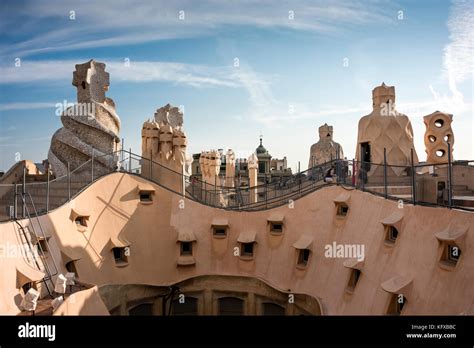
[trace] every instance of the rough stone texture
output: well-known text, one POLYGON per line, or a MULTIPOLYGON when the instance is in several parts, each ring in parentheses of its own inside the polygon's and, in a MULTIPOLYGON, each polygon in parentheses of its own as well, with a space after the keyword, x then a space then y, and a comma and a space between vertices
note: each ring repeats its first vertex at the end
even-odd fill
MULTIPOLYGON (((69 163, 71 171, 76 169, 91 158, 94 152, 94 172, 96 177, 113 171, 117 164, 117 156, 111 153, 119 149, 119 140, 120 120, 115 111, 115 105, 112 99, 106 97, 105 93, 109 86, 109 75, 105 70, 105 64, 92 60, 83 64, 77 64, 72 83, 77 89, 77 99, 78 103, 64 111, 61 116, 63 127, 56 131, 52 138, 48 159, 57 178, 67 174, 67 163, 69 163)), ((75 172, 76 177, 91 177, 91 166, 87 164, 84 168, 75 172)))
MULTIPOLYGON (((248 159, 249 182, 249 187, 251 188, 257 186, 258 174, 258 158, 255 152, 248 159)), ((256 189, 250 189, 250 203, 257 203, 258 201, 258 193, 256 189)))
POLYGON ((142 129, 142 157, 145 159, 151 159, 155 163, 150 170, 150 162, 144 159, 142 163, 142 175, 146 177, 152 177, 152 179, 167 187, 171 188, 177 192, 182 192, 183 186, 182 175, 187 173, 192 161, 186 153, 187 142, 187 138, 182 127, 182 115, 177 108, 168 104, 157 111, 153 120, 149 120, 144 123, 142 129), (181 115, 179 121, 177 115, 181 115))
POLYGON ((438 163, 448 163, 448 142, 451 146, 451 161, 453 158, 454 135, 451 126, 453 115, 437 111, 435 112, 423 117, 426 128, 424 139, 425 146, 426 148, 427 158, 426 162, 435 164, 438 163))
POLYGON ((175 107, 169 104, 168 104, 163 107, 157 109, 154 115, 154 120, 159 124, 170 124, 174 128, 181 126, 183 126, 183 114, 178 107, 175 107))
POLYGON ((226 175, 225 186, 230 187, 234 187, 235 169, 236 160, 234 151, 232 149, 228 149, 228 150, 226 154, 226 175))
MULTIPOLYGON (((361 144, 369 142, 371 154, 370 163, 383 164, 384 160, 384 148, 386 148, 387 156, 387 164, 392 165, 407 166, 405 167, 388 167, 388 175, 398 176, 407 175, 407 169, 411 164, 411 151, 413 148, 414 165, 418 164, 418 159, 413 142, 413 130, 409 118, 395 110, 395 87, 383 84, 377 87, 372 91, 373 97, 373 111, 368 115, 361 118, 358 125, 358 139, 356 151, 356 159, 362 161, 361 144)), ((382 175, 383 166, 372 165, 367 174, 368 176, 377 175, 382 175)))
POLYGON ((213 185, 218 181, 218 177, 220 170, 221 161, 220 154, 217 150, 213 150, 209 151, 202 151, 200 159, 200 166, 202 174, 202 180, 211 185, 213 185))
POLYGON ((342 146, 338 143, 333 141, 333 127, 326 124, 319 127, 319 141, 311 146, 309 159, 308 168, 311 168, 319 164, 322 164, 330 161, 333 159, 342 159, 344 158, 342 146))
POLYGON ((203 151, 201 154, 199 163, 202 174, 202 182, 201 187, 211 193, 205 196, 208 203, 213 204, 218 204, 221 206, 227 206, 227 198, 225 198, 222 191, 220 187, 226 182, 224 181, 222 182, 219 177, 220 168, 221 164, 221 155, 219 151, 215 150, 209 151, 203 151))

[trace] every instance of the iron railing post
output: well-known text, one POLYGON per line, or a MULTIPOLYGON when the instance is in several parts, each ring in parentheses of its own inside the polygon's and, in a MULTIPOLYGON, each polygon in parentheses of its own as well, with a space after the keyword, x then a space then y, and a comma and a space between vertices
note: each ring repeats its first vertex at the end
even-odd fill
POLYGON ((121 162, 123 162, 124 158, 124 138, 121 139, 122 141, 120 149, 121 150, 120 152, 121 162))
POLYGON ((387 162, 386 149, 384 146, 384 196, 386 200, 388 197, 387 180, 387 162))
POLYGON ((18 192, 17 191, 17 185, 15 182, 14 187, 14 218, 16 219, 18 218, 18 214, 17 199, 18 192))
POLYGON ((48 167, 47 172, 47 184, 46 201, 46 213, 49 213, 49 205, 50 187, 50 171, 48 167))
POLYGON ((91 162, 91 182, 95 181, 94 180, 94 149, 92 146, 91 162))
MULTIPOLYGON (((298 178, 298 195, 301 196, 301 178, 300 165, 300 161, 298 161, 298 176, 297 174, 298 178)), ((331 160, 332 158, 332 153, 331 155, 331 160)))
POLYGON ((356 187, 356 172, 355 159, 353 159, 352 162, 352 186, 355 187, 356 187))
POLYGON ((72 199, 71 198, 71 189, 70 172, 70 164, 71 163, 67 162, 67 179, 68 195, 68 200, 72 199))
POLYGON ((416 187, 415 174, 414 163, 413 148, 411 148, 411 165, 412 183, 412 201, 413 205, 416 205, 416 187))
POLYGON ((26 163, 25 161, 25 166, 23 169, 23 173, 22 192, 22 217, 25 218, 26 214, 26 206, 24 196, 25 198, 26 190, 26 163))
POLYGON ((132 160, 131 156, 132 158, 131 148, 129 148, 129 172, 132 173, 132 160))
POLYGON ((448 179, 448 204, 449 208, 452 208, 452 166, 451 149, 451 145, 449 141, 448 144, 448 169, 447 173, 448 179))
POLYGON ((265 181, 265 208, 267 208, 268 200, 267 194, 268 192, 268 186, 267 179, 265 179, 266 183, 265 181))

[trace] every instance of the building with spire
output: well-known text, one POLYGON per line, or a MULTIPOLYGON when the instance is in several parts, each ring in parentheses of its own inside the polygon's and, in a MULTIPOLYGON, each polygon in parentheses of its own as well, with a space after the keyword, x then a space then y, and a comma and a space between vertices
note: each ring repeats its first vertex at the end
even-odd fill
MULTIPOLYGON (((291 176, 292 174, 291 168, 288 168, 287 163, 287 158, 285 155, 283 159, 273 158, 263 144, 263 139, 261 136, 259 146, 255 149, 255 153, 258 159, 258 184, 268 183, 278 181, 291 176)), ((235 168, 235 177, 238 185, 243 186, 248 185, 248 167, 247 158, 237 158, 235 168)), ((201 154, 193 154, 192 172, 192 176, 199 178, 203 177, 199 167, 199 161, 201 154)), ((222 148, 218 150, 221 155, 221 164, 219 176, 222 178, 226 178, 226 157, 222 148)))

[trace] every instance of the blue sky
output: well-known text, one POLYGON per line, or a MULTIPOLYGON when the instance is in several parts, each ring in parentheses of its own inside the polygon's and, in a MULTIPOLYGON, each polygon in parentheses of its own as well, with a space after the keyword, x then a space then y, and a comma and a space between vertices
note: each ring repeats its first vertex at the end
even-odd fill
POLYGON ((474 159, 473 126, 473 45, 474 1, 409 1, 214 1, 70 1, 41 1, 3 1, 0 5, 0 170, 6 170, 15 162, 15 153, 38 162, 47 157, 51 136, 62 125, 55 113, 55 103, 75 102, 75 89, 71 84, 74 65, 93 58, 106 64, 111 76, 108 97, 114 99, 122 124, 121 134, 126 144, 139 153, 141 124, 158 108, 168 103, 184 106, 184 126, 189 140, 188 153, 195 153, 208 149, 233 148, 239 157, 248 157, 257 146, 259 135, 263 134, 264 144, 274 157, 287 156, 289 165, 295 169, 299 160, 303 170, 307 164, 310 145, 317 141, 317 128, 326 122, 334 127, 334 139, 342 145, 347 158, 353 158, 356 144, 358 119, 371 111, 371 90, 382 82, 397 87, 397 109, 410 117, 414 129, 416 150, 421 160, 426 158, 423 142, 424 126, 422 117, 436 110, 454 113, 455 159, 474 159), (14 66, 17 58, 21 60, 20 67, 14 66))

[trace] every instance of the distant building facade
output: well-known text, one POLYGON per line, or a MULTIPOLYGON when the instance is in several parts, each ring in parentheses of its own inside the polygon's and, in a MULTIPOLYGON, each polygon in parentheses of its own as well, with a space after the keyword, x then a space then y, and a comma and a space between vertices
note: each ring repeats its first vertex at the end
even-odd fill
MULTIPOLYGON (((275 182, 288 177, 291 177, 292 173, 291 168, 288 168, 287 163, 287 156, 283 157, 283 159, 273 158, 266 148, 263 145, 263 139, 260 137, 260 143, 255 152, 258 159, 258 184, 275 182)), ((246 186, 248 183, 249 174, 248 169, 248 162, 246 158, 239 158, 235 160, 235 180, 237 186, 246 186)), ((201 154, 193 154, 192 171, 192 177, 201 178, 202 174, 200 171, 200 164, 199 162, 201 154)), ((226 178, 226 156, 223 149, 218 149, 218 153, 220 154, 221 162, 219 176, 221 178, 226 178)))

